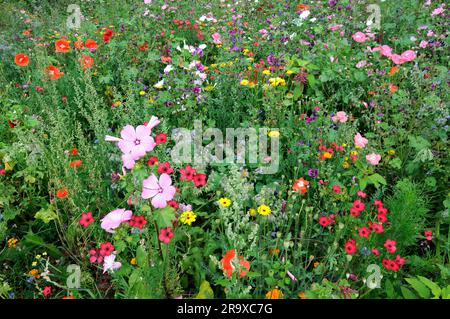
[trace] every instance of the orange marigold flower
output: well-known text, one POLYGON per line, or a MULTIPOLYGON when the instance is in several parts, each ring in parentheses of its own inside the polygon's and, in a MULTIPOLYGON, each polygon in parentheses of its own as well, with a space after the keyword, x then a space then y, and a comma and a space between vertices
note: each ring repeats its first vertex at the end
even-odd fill
POLYGON ((59 40, 58 39, 55 43, 55 46, 56 52, 62 53, 66 53, 69 52, 70 48, 69 42, 65 39, 63 38, 59 40))
POLYGON ((266 298, 269 299, 279 299, 283 298, 283 294, 281 290, 276 288, 273 289, 266 293, 266 298))
POLYGON ((61 199, 67 197, 69 194, 68 190, 66 189, 68 188, 63 188, 59 190, 58 190, 56 194, 57 197, 61 199))
POLYGON ((20 53, 15 56, 15 63, 20 66, 24 67, 28 65, 29 63, 29 58, 26 54, 20 53))

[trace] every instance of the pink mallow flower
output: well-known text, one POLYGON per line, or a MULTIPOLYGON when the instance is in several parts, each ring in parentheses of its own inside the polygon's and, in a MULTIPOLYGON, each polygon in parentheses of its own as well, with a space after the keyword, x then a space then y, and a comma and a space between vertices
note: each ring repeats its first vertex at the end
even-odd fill
POLYGON ((363 148, 367 145, 368 141, 367 139, 363 137, 360 133, 357 133, 354 137, 354 142, 356 147, 363 148))
POLYGON ((176 189, 172 184, 172 180, 169 175, 164 173, 160 175, 159 182, 157 177, 153 174, 147 178, 143 182, 143 188, 141 196, 143 199, 147 199, 152 198, 151 203, 156 208, 163 208, 167 206, 167 202, 173 199, 176 189))
POLYGON ((360 32, 356 32, 356 33, 352 35, 353 40, 359 43, 365 42, 367 39, 366 35, 364 33, 360 32))
POLYGON ((134 168, 135 162, 137 160, 144 156, 148 152, 152 151, 156 145, 154 138, 151 135, 152 128, 159 124, 160 122, 158 118, 153 115, 149 122, 145 125, 140 125, 135 128, 131 125, 126 125, 121 132, 121 138, 119 138, 107 135, 105 138, 106 141, 118 142, 118 146, 122 152, 122 156, 123 166, 128 169, 134 168))
POLYGON ((338 122, 338 121, 342 123, 346 122, 348 119, 347 115, 344 111, 340 111, 336 113, 337 114, 333 116, 332 119, 333 122, 338 122))
POLYGON ((132 216, 132 211, 130 210, 120 209, 116 209, 107 214, 101 221, 101 228, 110 233, 113 233, 113 230, 119 227, 123 221, 124 222, 130 220, 132 216))
POLYGON ((216 32, 217 33, 212 34, 213 42, 218 45, 222 44, 221 39, 221 38, 220 34, 216 32))
POLYGON ((379 164, 379 162, 381 159, 381 155, 375 153, 371 153, 371 154, 366 155, 366 159, 370 164, 375 166, 379 164))
POLYGON ((103 269, 103 273, 105 273, 109 270, 113 271, 114 270, 118 269, 123 265, 119 262, 117 262, 115 261, 116 255, 112 254, 111 255, 104 257, 103 269))

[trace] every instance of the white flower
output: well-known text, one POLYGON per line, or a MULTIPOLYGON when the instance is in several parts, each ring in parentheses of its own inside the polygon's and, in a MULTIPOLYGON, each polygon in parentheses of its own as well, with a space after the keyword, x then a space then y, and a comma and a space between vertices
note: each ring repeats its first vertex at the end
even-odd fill
POLYGON ((117 262, 115 261, 116 255, 112 254, 111 255, 104 257, 103 272, 104 273, 108 271, 108 270, 112 270, 112 271, 120 268, 123 265, 119 262, 117 262))
POLYGON ((305 19, 310 15, 310 11, 306 10, 307 11, 303 11, 300 15, 300 17, 299 15, 300 19, 304 20, 305 19))
POLYGON ((164 73, 166 74, 171 73, 169 72, 173 70, 173 66, 169 64, 170 65, 167 65, 164 69, 164 73))
POLYGON ((163 87, 164 83, 164 79, 160 81, 154 85, 155 88, 160 89, 163 87))

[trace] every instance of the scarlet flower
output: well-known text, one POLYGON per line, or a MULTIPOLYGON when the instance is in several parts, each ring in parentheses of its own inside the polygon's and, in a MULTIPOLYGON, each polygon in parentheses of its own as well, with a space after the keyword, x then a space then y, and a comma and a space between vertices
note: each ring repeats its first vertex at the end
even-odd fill
POLYGON ((207 179, 206 180, 206 175, 201 173, 193 176, 193 179, 195 187, 198 187, 206 185, 207 179))
POLYGON ((93 58, 87 55, 82 55, 82 56, 79 61, 80 65, 85 69, 87 68, 91 68, 93 66, 94 62, 93 58))
POLYGON ((389 83, 389 86, 388 84, 391 93, 395 93, 398 89, 398 87, 391 83, 389 83))
POLYGON ((173 168, 171 168, 171 166, 169 162, 162 162, 164 163, 159 163, 157 171, 160 174, 164 173, 169 174, 171 174, 173 172, 173 168))
POLYGON ((321 216, 319 219, 319 224, 324 227, 328 226, 331 222, 330 218, 327 216, 321 216))
POLYGON ((158 239, 166 244, 169 244, 171 239, 174 235, 175 234, 171 231, 171 227, 166 227, 168 228, 161 228, 159 234, 158 239))
POLYGON ((82 161, 80 160, 75 160, 70 163, 70 167, 75 168, 77 168, 81 166, 82 165, 82 161))
POLYGON ((58 190, 56 194, 57 197, 61 199, 67 197, 69 194, 68 190, 66 189, 68 188, 63 188, 59 190, 58 190))
POLYGON ((344 247, 347 253, 347 254, 351 255, 355 253, 356 251, 356 241, 352 239, 348 240, 350 241, 347 241, 344 247))
POLYGON ((425 238, 426 236, 426 240, 430 241, 432 240, 432 236, 433 232, 430 230, 425 230, 424 233, 425 238))
POLYGON ((393 66, 395 67, 391 67, 389 73, 391 74, 389 75, 394 75, 396 72, 397 74, 398 68, 397 66, 393 66))
POLYGON ((175 209, 175 210, 178 209, 179 206, 177 201, 175 200, 170 200, 167 204, 175 209))
POLYGON ((103 39, 105 43, 108 43, 110 39, 113 35, 113 31, 111 29, 107 29, 103 35, 103 39))
POLYGON ((171 57, 161 56, 161 58, 162 62, 166 64, 171 62, 171 60, 172 62, 171 57))
POLYGON ((109 256, 114 250, 114 246, 109 242, 105 242, 107 243, 102 243, 100 247, 100 254, 103 256, 109 256))
POLYGON ((383 258, 382 263, 382 264, 386 269, 390 269, 390 262, 387 258, 383 258))
POLYGON ((390 253, 394 253, 396 250, 396 242, 392 240, 388 239, 385 242, 384 246, 388 251, 390 253))
POLYGON ((380 206, 381 207, 378 207, 377 211, 379 212, 377 213, 383 214, 387 214, 388 210, 387 208, 380 206))
POLYGON ((351 207, 350 210, 350 214, 355 217, 358 217, 360 213, 360 211, 353 207, 351 207))
POLYGON ((397 271, 399 268, 399 264, 394 260, 390 260, 389 263, 389 269, 395 271, 397 271))
POLYGON ((360 212, 364 211, 365 205, 362 201, 358 199, 353 202, 353 208, 354 208, 360 212))
POLYGON ((339 194, 341 191, 341 189, 339 185, 333 185, 332 190, 333 192, 339 194))
POLYGON ((365 227, 363 227, 358 230, 359 236, 363 237, 367 237, 365 238, 369 237, 371 231, 367 228, 365 227))
POLYGON ((366 193, 362 191, 358 191, 357 193, 357 197, 358 196, 362 198, 364 198, 368 195, 366 193))
POLYGON ((102 263, 104 258, 103 257, 100 252, 100 249, 92 249, 89 251, 90 257, 89 259, 90 263, 96 263, 100 264, 102 263))
POLYGON ((24 67, 28 65, 29 63, 29 58, 26 54, 20 53, 15 55, 15 63, 20 66, 24 67))
POLYGON ((70 48, 69 42, 65 39, 63 38, 59 40, 58 39, 55 43, 55 46, 56 52, 62 53, 66 53, 69 52, 70 48))
POLYGON ((75 156, 79 153, 78 152, 77 148, 73 148, 70 150, 70 154, 74 156, 75 156))
POLYGON ((154 164, 158 162, 158 158, 154 156, 153 156, 149 158, 147 162, 148 167, 149 166, 151 166, 156 165, 154 164))
POLYGON ((93 221, 94 223, 94 220, 91 212, 88 212, 84 214, 83 213, 80 219, 79 224, 85 227, 86 229, 93 221))
POLYGON ((147 42, 143 43, 143 44, 139 46, 139 50, 142 51, 146 51, 149 47, 148 43, 147 42))
POLYGON ((371 227, 373 228, 371 229, 377 233, 383 233, 384 231, 383 225, 381 224, 373 223, 371 227))
POLYGON ((396 261, 398 265, 404 265, 405 261, 406 260, 399 255, 397 255, 395 261, 396 261))
POLYGON ((147 220, 146 220, 145 216, 141 215, 137 216, 132 216, 131 220, 129 222, 130 226, 135 227, 141 229, 147 224, 147 220))
POLYGON ((180 170, 181 177, 180 175, 181 182, 182 181, 192 181, 194 176, 197 172, 195 169, 188 165, 186 168, 180 170))
POLYGON ((2 168, 4 169, 0 169, 0 175, 5 175, 6 173, 6 169, 2 168))
POLYGON ((159 133, 157 136, 156 134, 155 141, 157 145, 159 144, 162 144, 167 142, 167 135, 163 133, 159 133))
POLYGON ((45 70, 47 71, 47 75, 49 76, 51 80, 56 80, 60 77, 64 75, 64 73, 59 70, 56 66, 51 65, 45 70))
POLYGON ((378 214, 377 216, 378 222, 383 223, 387 221, 387 218, 385 214, 378 214))
POLYGON ((380 200, 375 200, 373 205, 376 206, 383 207, 383 202, 380 200))
POLYGON ((89 39, 87 39, 85 43, 86 48, 93 49, 97 49, 98 47, 98 45, 95 40, 89 39))
POLYGON ((307 191, 307 190, 309 183, 308 181, 303 179, 304 178, 300 178, 298 179, 297 179, 292 187, 292 189, 301 193, 301 194, 305 194, 307 191))
POLYGON ((50 286, 45 286, 43 290, 42 291, 43 295, 46 297, 50 296, 52 292, 52 287, 50 286))
POLYGON ((372 254, 376 256, 380 256, 378 255, 380 254, 378 249, 375 248, 371 250, 372 254))
MULTIPOLYGON (((232 250, 228 250, 224 257, 222 258, 221 262, 224 273, 227 277, 231 277, 235 269, 235 267, 232 262, 235 257, 236 257, 236 253, 235 249, 230 249, 232 250)), ((247 273, 247 272, 250 268, 250 263, 247 261, 241 256, 239 258, 239 264, 241 267, 241 269, 239 273, 239 277, 244 277, 247 273)))

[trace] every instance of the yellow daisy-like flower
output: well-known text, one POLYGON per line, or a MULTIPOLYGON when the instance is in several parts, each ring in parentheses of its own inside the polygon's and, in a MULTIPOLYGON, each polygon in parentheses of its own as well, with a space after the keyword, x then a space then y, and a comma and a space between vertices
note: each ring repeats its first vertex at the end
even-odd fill
POLYGON ((269 81, 271 86, 275 87, 280 86, 284 86, 286 84, 285 80, 279 77, 275 77, 277 78, 270 78, 269 81))
POLYGON ((278 131, 270 131, 268 134, 269 137, 274 138, 278 138, 280 136, 280 132, 278 131))
POLYGON ((353 151, 349 154, 352 156, 357 156, 358 154, 358 152, 357 151, 353 151))
POLYGON ((279 299, 283 298, 283 294, 281 290, 276 288, 273 289, 266 293, 266 298, 269 299, 279 299))
POLYGON ((216 68, 217 66, 217 64, 211 64, 212 69, 213 68, 216 68))
POLYGON ((16 247, 18 240, 17 238, 13 237, 14 238, 10 238, 7 242, 9 248, 16 247))
POLYGON ((224 207, 229 207, 231 204, 231 200, 228 198, 224 197, 219 199, 219 204, 224 207))
POLYGON ((271 208, 269 206, 265 205, 260 205, 257 210, 260 215, 265 216, 269 215, 271 212, 271 208))
POLYGON ((290 75, 294 73, 295 72, 291 70, 287 70, 286 73, 288 75, 290 75))
POLYGON ((247 86, 249 83, 250 82, 246 79, 244 79, 240 81, 240 84, 244 86, 247 86))
POLYGON ((255 216, 257 212, 256 209, 252 208, 251 209, 250 208, 248 212, 251 216, 255 216))
POLYGON ((389 155, 395 155, 395 153, 396 153, 394 149, 390 149, 388 152, 389 155))
POLYGON ((179 219, 183 224, 186 224, 190 226, 196 219, 196 217, 197 217, 193 211, 189 211, 189 210, 182 213, 179 219))
POLYGON ((141 90, 139 93, 139 95, 143 96, 147 93, 145 91, 141 90))
POLYGON ((265 75, 270 75, 271 74, 270 70, 265 70, 261 73, 265 75))
POLYGON ((328 152, 325 152, 324 155, 325 158, 328 159, 332 158, 332 154, 328 152))
POLYGON ((33 262, 32 262, 31 266, 34 267, 35 267, 37 266, 37 262, 35 261, 33 262))
POLYGON ((351 165, 347 162, 344 162, 342 165, 342 166, 344 169, 348 169, 350 166, 351 165))
POLYGON ((130 264, 134 266, 137 265, 137 259, 136 258, 132 258, 130 262, 130 264))

